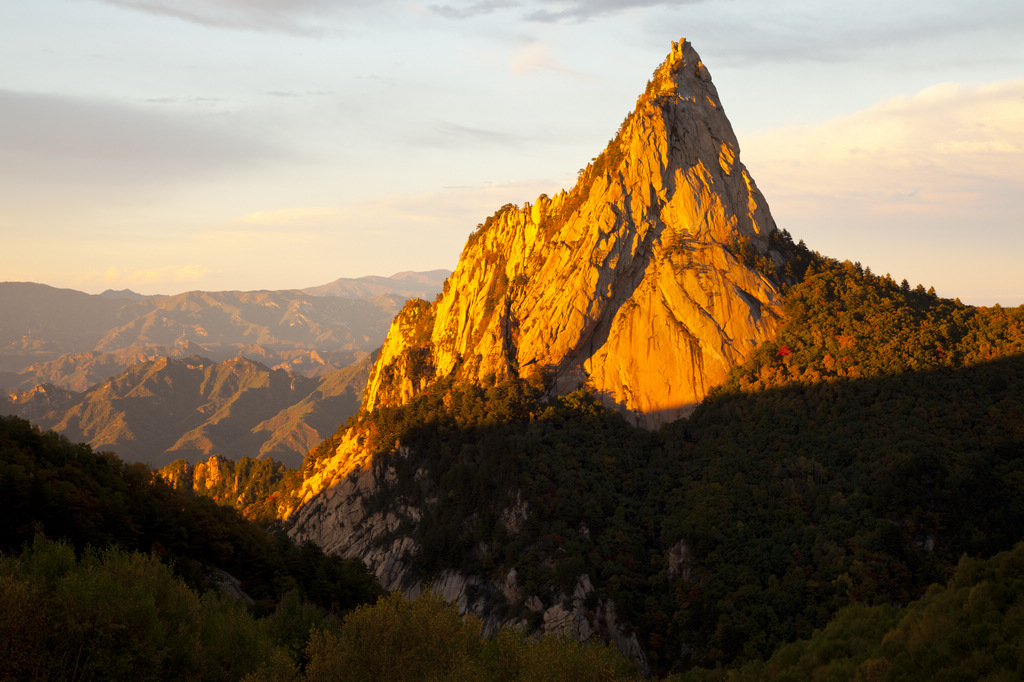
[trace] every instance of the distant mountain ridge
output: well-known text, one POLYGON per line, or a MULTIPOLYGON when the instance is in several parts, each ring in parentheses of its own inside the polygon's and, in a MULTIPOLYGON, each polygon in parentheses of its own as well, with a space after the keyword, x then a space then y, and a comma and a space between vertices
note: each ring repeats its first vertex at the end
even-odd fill
POLYGON ((390 322, 409 295, 427 295, 441 287, 447 270, 401 273, 390 277, 360 278, 363 293, 343 286, 345 279, 325 286, 321 295, 299 291, 189 292, 172 296, 143 296, 129 290, 91 294, 34 283, 8 282, 0 284, 0 413, 17 415, 100 449, 112 449, 125 459, 162 465, 180 457, 194 462, 216 454, 232 458, 271 456, 294 466, 358 408, 368 372, 367 360, 384 338, 390 322), (223 385, 213 394, 210 385, 223 385))
POLYGON ((422 273, 407 272, 388 277, 361 278, 363 294, 336 282, 320 287, 322 294, 293 290, 238 292, 191 292, 170 296, 143 296, 129 290, 106 292, 96 295, 27 282, 0 282, 0 389, 22 392, 44 382, 79 392, 135 363, 166 356, 184 357, 195 353, 219 361, 242 355, 266 364, 308 376, 318 376, 350 364, 379 346, 393 317, 407 298, 439 292, 447 271, 439 270, 422 273))
POLYGON ((108 289, 99 294, 99 296, 106 298, 118 300, 141 300, 148 297, 147 295, 137 293, 129 289, 118 290, 108 289))
POLYGON ((419 298, 431 300, 441 291, 445 280, 451 274, 449 270, 439 269, 425 272, 402 271, 389 277, 371 276, 356 278, 341 278, 328 284, 302 289, 304 293, 319 296, 336 296, 350 298, 358 298, 378 296, 384 294, 396 294, 409 298, 419 298))
POLYGON ((0 411, 29 419, 42 428, 57 430, 75 442, 86 442, 98 450, 111 450, 127 461, 143 461, 157 468, 180 458, 194 463, 215 454, 238 460, 244 457, 271 457, 296 468, 307 452, 333 433, 338 423, 357 411, 368 371, 368 361, 315 378, 300 376, 241 357, 218 362, 194 355, 179 359, 165 357, 136 364, 80 394, 45 384, 0 401, 0 411))

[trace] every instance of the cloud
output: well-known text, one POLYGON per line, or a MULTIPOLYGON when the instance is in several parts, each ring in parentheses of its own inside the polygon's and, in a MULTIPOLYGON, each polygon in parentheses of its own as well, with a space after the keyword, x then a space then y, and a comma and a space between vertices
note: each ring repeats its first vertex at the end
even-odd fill
POLYGON ((432 5, 428 7, 430 11, 444 18, 459 20, 474 18, 481 15, 490 14, 498 10, 520 7, 523 3, 512 0, 507 1, 499 0, 486 0, 481 2, 475 2, 468 5, 459 7, 451 5, 432 5))
POLYGON ((518 48, 511 62, 510 68, 515 75, 523 75, 536 70, 546 69, 581 77, 585 77, 581 73, 568 69, 560 63, 546 46, 538 42, 530 42, 518 48))
POLYGON ((760 131, 741 138, 742 159, 769 202, 776 222, 813 248, 834 257, 861 261, 878 272, 936 287, 940 295, 960 298, 969 303, 1019 304, 1020 254, 1024 252, 1024 236, 1017 217, 1024 213, 1024 78, 982 85, 940 84, 909 96, 894 98, 852 115, 810 125, 760 131))
POLYGON ((668 7, 703 3, 707 0, 544 0, 544 5, 551 5, 555 9, 541 8, 528 13, 525 19, 538 22, 549 23, 562 21, 581 22, 638 8, 645 8, 663 6, 668 7))
POLYGON ((409 195, 388 196, 351 203, 349 209, 362 220, 378 222, 382 225, 405 224, 409 222, 447 224, 460 234, 464 228, 472 228, 505 203, 519 204, 533 200, 542 193, 555 193, 561 188, 558 182, 548 179, 524 180, 455 187, 447 187, 440 191, 409 195))
POLYGON ((417 132, 414 137, 410 136, 409 142, 418 147, 432 148, 450 150, 454 148, 466 148, 477 147, 481 145, 512 147, 520 145, 524 142, 522 136, 497 130, 474 127, 440 119, 436 119, 417 132))
POLYGON ((744 159, 753 163, 757 178, 770 178, 772 201, 785 200, 808 210, 840 200, 862 203, 875 213, 970 213, 980 204, 1009 199, 1002 193, 1013 187, 1017 197, 1024 193, 1024 78, 977 86, 947 83, 931 87, 914 95, 895 98, 854 114, 812 126, 796 126, 752 133, 742 141, 744 159))
POLYGON ((649 8, 639 17, 646 33, 659 36, 667 26, 680 25, 684 36, 694 40, 699 52, 714 68, 759 66, 766 64, 810 64, 864 63, 876 58, 880 68, 909 71, 973 64, 979 67, 1018 61, 1011 46, 1017 45, 1024 26, 1024 5, 1004 0, 979 0, 975 5, 956 0, 936 0, 926 3, 895 3, 888 0, 861 0, 857 2, 810 2, 806 0, 777 0, 768 3, 755 0, 683 0, 672 2, 615 2, 605 1, 569 3, 561 10, 541 9, 532 18, 537 21, 582 21, 633 8, 649 8), (996 49, 977 50, 969 46, 980 40, 996 49), (663 10, 678 10, 674 16, 663 10))
POLYGON ((210 97, 189 97, 185 98, 179 97, 153 97, 141 100, 147 104, 188 105, 210 108, 224 104, 228 101, 222 98, 210 97))
MULTIPOLYGON (((294 242, 306 244, 360 261, 386 261, 393 256, 406 264, 415 264, 420 256, 431 256, 429 262, 453 264, 468 234, 499 207, 507 203, 521 204, 533 200, 542 193, 555 194, 561 187, 561 183, 549 178, 453 187, 416 194, 392 194, 344 202, 334 206, 308 207, 286 207, 238 216, 205 232, 206 246, 215 244, 226 248, 246 242, 270 244, 279 251, 294 242), (281 235, 281 241, 267 240, 267 234, 281 235), (253 239, 253 230, 259 230, 260 239, 253 239), (324 246, 337 243, 337 248, 324 246)), ((390 270, 392 265, 381 265, 378 271, 390 270)))
POLYGON ((326 221, 337 219, 345 214, 343 210, 332 207, 295 207, 290 208, 256 212, 234 218, 231 222, 248 226, 285 227, 300 224, 320 223, 326 221))
POLYGON ((455 20, 465 20, 507 9, 522 9, 525 20, 542 23, 571 22, 581 22, 638 8, 667 7, 700 3, 708 0, 521 0, 485 0, 463 4, 430 5, 429 10, 433 13, 445 18, 455 20))
POLYGON ((440 191, 415 194, 396 194, 350 201, 334 206, 304 207, 288 207, 256 212, 238 216, 218 227, 214 232, 251 234, 253 228, 269 230, 341 228, 388 230, 395 225, 406 226, 411 223, 434 224, 461 224, 471 227, 505 203, 531 201, 540 194, 558 192, 559 186, 554 180, 529 180, 444 188, 440 191))
POLYGON ((87 184, 115 180, 131 184, 165 182, 176 177, 189 177, 228 167, 246 167, 258 161, 285 155, 256 136, 246 136, 229 116, 193 115, 98 100, 0 90, 0 175, 22 183, 36 181, 46 184, 62 180, 87 184))
POLYGON ((171 284, 180 284, 200 281, 212 272, 208 267, 192 264, 177 266, 167 266, 151 269, 141 269, 110 267, 104 271, 95 271, 84 274, 78 281, 81 286, 99 285, 118 289, 135 287, 146 288, 156 285, 171 284))
POLYGON ((379 7, 388 0, 103 0, 111 4, 156 15, 173 17, 187 22, 214 27, 306 34, 317 34, 322 32, 322 25, 318 26, 315 22, 344 12, 379 7))
POLYGON ((317 97, 335 95, 337 92, 324 90, 308 90, 303 92, 289 91, 267 91, 265 94, 272 97, 287 98, 317 97))

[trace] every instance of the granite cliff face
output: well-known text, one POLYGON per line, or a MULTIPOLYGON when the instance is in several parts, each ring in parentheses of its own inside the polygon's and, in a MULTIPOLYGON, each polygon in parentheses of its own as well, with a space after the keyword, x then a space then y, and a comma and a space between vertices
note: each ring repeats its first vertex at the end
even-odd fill
POLYGON ((421 302, 408 306, 393 324, 368 386, 366 409, 404 401, 437 377, 452 375, 475 382, 489 374, 543 377, 555 393, 569 392, 588 380, 609 407, 618 408, 639 425, 652 426, 685 415, 777 325, 779 296, 772 282, 736 259, 734 247, 745 240, 762 256, 782 260, 769 250, 775 225, 766 203, 739 158, 737 142, 706 68, 686 41, 676 44, 606 150, 583 171, 575 189, 519 207, 507 205, 473 233, 440 298, 430 307, 421 302))

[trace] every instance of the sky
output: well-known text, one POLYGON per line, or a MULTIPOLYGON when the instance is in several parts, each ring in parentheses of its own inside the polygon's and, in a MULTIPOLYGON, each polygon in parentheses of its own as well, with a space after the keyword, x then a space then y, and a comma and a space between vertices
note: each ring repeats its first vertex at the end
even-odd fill
POLYGON ((578 171, 603 149, 676 39, 689 39, 709 69, 740 142, 740 158, 763 191, 777 224, 825 255, 851 260, 974 305, 1024 305, 1024 3, 1019 0, 590 0, 4 0, 0 10, 0 281, 32 281, 94 293, 127 288, 142 293, 303 288, 349 277, 454 267, 468 234, 504 203, 520 204, 573 185, 578 171))

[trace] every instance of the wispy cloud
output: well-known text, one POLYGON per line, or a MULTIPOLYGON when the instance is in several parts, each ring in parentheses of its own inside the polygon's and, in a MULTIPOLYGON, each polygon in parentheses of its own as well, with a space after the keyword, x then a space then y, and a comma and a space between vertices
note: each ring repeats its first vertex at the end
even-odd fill
POLYGON ((409 142, 415 146, 442 149, 449 149, 485 145, 510 147, 524 143, 524 138, 519 135, 499 130, 476 127, 439 119, 437 119, 422 127, 419 131, 410 134, 409 142))
POLYGON ((187 22, 214 27, 306 34, 320 34, 324 26, 316 24, 316 20, 342 15, 347 12, 369 8, 379 8, 385 4, 392 4, 387 0, 103 0, 111 4, 156 15, 173 17, 187 22))
MULTIPOLYGON (((393 7, 400 4, 394 0, 102 0, 111 4, 156 15, 167 16, 202 25, 229 28, 276 31, 307 34, 322 32, 324 26, 316 24, 326 19, 346 16, 358 11, 380 11, 385 4, 393 7)), ((581 22, 634 9, 663 6, 667 7, 700 3, 711 0, 473 0, 469 2, 451 2, 426 5, 426 11, 450 20, 467 20, 505 10, 518 10, 520 17, 528 21, 549 23, 562 21, 581 22)))
POLYGON ((458 6, 449 4, 428 6, 430 11, 445 18, 459 20, 470 19, 482 15, 490 14, 498 10, 521 7, 523 3, 513 0, 486 0, 479 2, 473 2, 466 5, 458 6))
POLYGON ((231 222, 249 226, 280 227, 288 227, 294 225, 304 225, 339 219, 345 215, 345 210, 333 207, 292 207, 281 209, 255 212, 234 218, 231 222))
MULTIPOLYGON (((698 34, 704 39, 698 47, 704 57, 714 53, 714 65, 738 67, 768 62, 781 64, 863 62, 866 55, 879 55, 888 60, 905 58, 916 47, 929 46, 922 62, 888 62, 885 67, 905 69, 935 68, 946 62, 969 63, 978 59, 982 63, 991 56, 970 51, 961 53, 948 49, 949 44, 967 45, 980 36, 994 45, 1016 43, 1024 26, 1024 10, 1020 4, 998 0, 979 0, 980 5, 969 7, 958 0, 937 0, 927 3, 894 3, 889 0, 860 0, 856 2, 806 2, 802 0, 780 0, 771 3, 743 0, 724 2, 717 0, 685 0, 662 5, 702 5, 685 14, 688 37, 698 34)), ((650 12, 645 21, 650 30, 659 30, 665 17, 659 12, 650 12)))
POLYGON ((580 22, 639 8, 645 8, 663 6, 677 6, 703 3, 707 0, 544 0, 543 7, 527 13, 526 18, 531 21, 548 23, 561 21, 580 22))
POLYGON ((312 90, 302 91, 303 92, 293 91, 266 91, 267 96, 282 98, 292 98, 315 97, 327 96, 337 94, 333 91, 321 90, 314 91, 312 90))
POLYGON ((558 60, 547 46, 539 42, 530 42, 518 47, 510 63, 511 70, 514 74, 522 75, 539 70, 551 70, 579 77, 586 77, 585 75, 567 68, 558 60))
POLYGON ((389 195, 350 201, 334 206, 309 207, 305 206, 279 208, 236 216, 211 232, 251 233, 253 229, 275 230, 336 228, 381 229, 388 225, 406 225, 410 223, 472 225, 481 221, 497 207, 509 202, 520 203, 534 200, 540 193, 556 193, 560 187, 555 180, 528 180, 466 186, 446 187, 439 191, 416 194, 389 195))
POLYGON ((212 271, 205 266, 190 264, 175 266, 166 266, 150 269, 141 269, 117 267, 110 267, 105 270, 88 272, 79 278, 79 285, 88 288, 99 286, 118 289, 135 287, 146 288, 156 285, 176 285, 197 282, 208 276, 212 271))
POLYGON ((941 84, 908 96, 891 99, 855 114, 812 125, 760 131, 741 138, 742 158, 770 203, 776 221, 813 247, 831 256, 861 260, 875 270, 936 287, 942 296, 960 296, 965 302, 1019 304, 1020 261, 1024 240, 1017 217, 1024 213, 1024 78, 982 85, 941 84))
POLYGON ((30 182, 37 174, 41 183, 57 179, 74 180, 87 184, 100 180, 118 179, 131 184, 166 181, 182 175, 189 176, 227 167, 247 166, 262 159, 281 158, 281 153, 256 135, 248 136, 219 117, 192 115, 106 101, 0 90, 0 175, 17 179, 19 183, 30 182))
POLYGON ((426 12, 441 18, 456 21, 467 21, 508 10, 516 20, 539 23, 578 23, 641 8, 670 7, 710 2, 715 0, 487 0, 453 1, 440 3, 416 2, 410 3, 399 0, 100 0, 107 3, 128 9, 211 27, 320 36, 351 21, 372 16, 379 20, 397 11, 426 12))
POLYGON ((147 98, 141 101, 148 104, 175 105, 187 105, 206 108, 215 107, 227 103, 226 99, 215 97, 210 97, 194 96, 192 97, 157 97, 147 98))
POLYGON ((561 187, 556 181, 548 179, 534 179, 465 186, 447 187, 440 191, 409 195, 381 197, 351 204, 349 208, 363 220, 380 220, 382 224, 399 224, 408 222, 448 224, 460 234, 463 228, 470 228, 481 222, 497 208, 507 203, 521 204, 533 200, 542 193, 556 193, 561 187))
POLYGON ((875 213, 925 213, 972 212, 979 204, 998 200, 1007 187, 1016 187, 1016 196, 1024 196, 1024 78, 979 86, 947 83, 931 87, 914 95, 892 99, 858 113, 811 126, 790 127, 753 133, 742 141, 744 157, 753 164, 756 177, 771 178, 773 201, 790 201, 808 208, 841 200, 862 202, 875 213))
POLYGON ((428 10, 447 19, 465 20, 507 9, 516 9, 521 18, 533 22, 549 23, 562 22, 581 22, 638 8, 667 7, 700 3, 708 0, 480 0, 472 2, 430 5, 428 10))
POLYGON ((498 207, 508 203, 520 204, 534 200, 542 193, 555 194, 563 185, 550 178, 447 187, 437 191, 414 194, 391 194, 344 202, 334 206, 306 207, 284 207, 239 216, 207 230, 204 239, 224 245, 245 243, 268 244, 268 239, 251 239, 257 230, 261 237, 276 233, 283 239, 271 248, 296 240, 314 245, 339 244, 337 252, 368 262, 381 261, 394 256, 407 263, 416 263, 417 258, 430 256, 429 262, 453 265, 467 234, 498 207), (381 249, 382 239, 387 239, 387 249, 381 249))

